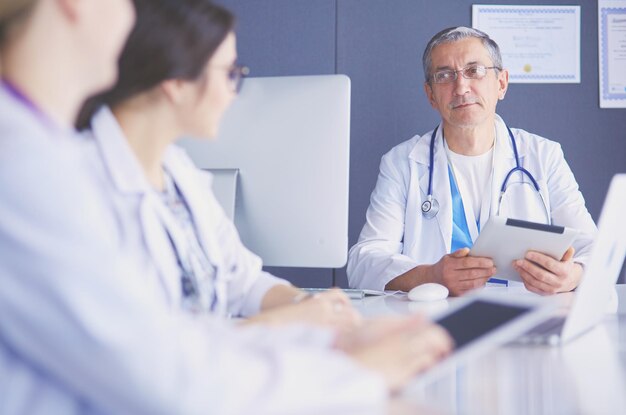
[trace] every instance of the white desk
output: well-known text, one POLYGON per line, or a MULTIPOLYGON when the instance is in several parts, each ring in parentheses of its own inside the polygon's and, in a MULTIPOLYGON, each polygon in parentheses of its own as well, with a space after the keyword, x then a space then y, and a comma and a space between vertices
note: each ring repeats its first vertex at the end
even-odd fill
MULTIPOLYGON (((608 315, 601 325, 562 347, 534 346, 503 346, 447 372, 438 380, 423 384, 417 380, 409 385, 392 407, 391 413, 401 413, 419 410, 419 414, 533 414, 626 414, 626 285, 619 285, 617 290, 620 301, 617 314, 608 315)), ((412 313, 419 311, 429 313, 447 304, 428 305, 410 302, 405 295, 372 297, 352 302, 366 316, 412 313)), ((506 289, 501 289, 504 295, 513 295, 506 289)), ((567 302, 569 295, 564 295, 563 300, 567 302)))

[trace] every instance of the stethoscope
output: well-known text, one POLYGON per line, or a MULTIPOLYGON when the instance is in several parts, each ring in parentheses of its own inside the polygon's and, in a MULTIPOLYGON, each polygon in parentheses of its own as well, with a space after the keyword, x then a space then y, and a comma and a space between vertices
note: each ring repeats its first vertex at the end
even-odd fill
MULTIPOLYGON (((181 289, 183 303, 183 307, 194 313, 204 312, 209 311, 213 313, 218 311, 218 299, 217 288, 214 288, 210 299, 204 305, 200 285, 200 279, 196 270, 202 268, 210 275, 213 280, 213 285, 216 286, 221 271, 219 267, 215 264, 205 255, 203 264, 198 262, 197 268, 193 266, 189 246, 189 240, 185 242, 186 236, 168 215, 162 214, 163 226, 174 252, 179 269, 181 273, 181 289), (184 245, 187 249, 182 249, 184 245)), ((174 208, 182 210, 189 211, 184 196, 174 181, 170 174, 166 171, 165 180, 166 194, 170 197, 175 194, 179 201, 174 208)), ((171 211, 173 207, 168 207, 171 211)), ((200 250, 203 255, 204 251, 200 250)))
MULTIPOLYGON (((537 182, 531 173, 520 165, 519 157, 515 139, 511 130, 507 125, 507 128, 512 145, 515 158, 516 166, 508 172, 501 186, 496 215, 499 214, 502 199, 506 191, 508 182, 513 173, 519 172, 530 180, 535 190, 538 194, 542 202, 548 223, 551 224, 551 220, 544 197, 537 182)), ((432 190, 432 185, 434 165, 434 156, 435 140, 438 129, 438 125, 431 135, 429 161, 429 176, 427 200, 422 203, 421 210, 425 218, 430 219, 434 218, 438 214, 440 207, 438 201, 433 197, 432 190)))

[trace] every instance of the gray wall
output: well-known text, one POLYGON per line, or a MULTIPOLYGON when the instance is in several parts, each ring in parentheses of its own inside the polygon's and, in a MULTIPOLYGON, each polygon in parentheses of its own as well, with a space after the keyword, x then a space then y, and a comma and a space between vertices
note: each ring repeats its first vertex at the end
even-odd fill
MULTIPOLYGON (((471 4, 541 4, 538 0, 492 1, 445 0, 437 1, 413 0, 221 0, 238 15, 238 46, 240 61, 251 67, 253 76, 301 75, 343 73, 352 79, 350 211, 349 238, 351 245, 357 240, 377 175, 380 157, 397 143, 429 130, 438 122, 437 114, 429 106, 424 96, 421 57, 425 44, 433 34, 445 27, 471 24, 471 4)), ((626 109, 599 109, 598 97, 597 1, 551 0, 548 4, 581 4, 581 84, 510 84, 506 100, 500 103, 498 110, 508 124, 545 136, 561 143, 568 161, 579 183, 592 216, 597 220, 611 176, 618 172, 626 172, 626 109)), ((298 285, 327 287, 335 283, 346 288, 345 270, 276 268, 267 268, 271 272, 289 279, 298 285)))

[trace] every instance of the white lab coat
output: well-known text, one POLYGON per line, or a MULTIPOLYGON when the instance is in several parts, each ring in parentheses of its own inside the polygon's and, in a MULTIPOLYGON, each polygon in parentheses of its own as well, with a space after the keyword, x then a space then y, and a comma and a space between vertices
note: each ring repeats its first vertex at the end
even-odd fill
MULTIPOLYGON (((92 130, 85 133, 88 139, 95 139, 98 149, 97 156, 101 158, 106 168, 107 189, 116 209, 120 224, 120 244, 133 244, 127 248, 134 251, 136 256, 141 256, 146 266, 154 265, 172 304, 179 306, 182 300, 180 279, 181 273, 174 250, 163 224, 168 223, 170 231, 180 229, 176 219, 146 178, 143 170, 115 118, 109 109, 104 107, 92 118, 92 130)), ((189 207, 200 243, 211 263, 217 268, 216 291, 227 307, 221 314, 249 316, 259 312, 262 299, 270 288, 280 284, 290 284, 284 280, 262 271, 262 260, 244 247, 234 226, 226 216, 213 194, 211 173, 197 169, 182 148, 172 145, 167 148, 164 158, 164 166, 173 179, 189 207)))
MULTIPOLYGON (((440 203, 440 211, 434 219, 426 219, 421 212, 421 205, 427 196, 429 175, 429 148, 432 131, 401 143, 383 156, 377 181, 366 215, 366 221, 357 243, 350 249, 347 270, 350 286, 381 290, 393 279, 419 265, 435 263, 451 250, 452 220, 451 192, 448 176, 448 162, 439 127, 437 134, 434 156, 433 196, 440 203)), ((573 245, 576 250, 575 260, 584 264, 589 256, 596 227, 587 209, 573 174, 566 162, 559 144, 520 129, 512 129, 517 145, 520 162, 536 179, 546 203, 553 224, 578 229, 583 232, 573 245)), ((482 228, 490 216, 496 214, 501 186, 506 175, 515 165, 514 153, 505 122, 496 116, 496 143, 494 149, 494 162, 490 196, 482 203, 480 223, 482 228)), ((507 192, 507 200, 503 202, 500 215, 525 220, 546 222, 545 209, 532 186, 516 185, 513 192, 507 192)), ((476 239, 478 232, 475 220, 466 216, 472 239, 476 239)), ((521 181, 519 173, 515 173, 510 182, 521 181)))
POLYGON ((93 142, 78 139, 71 131, 46 129, 24 106, 0 88, 0 414, 237 414, 350 413, 377 412, 383 409, 387 398, 382 379, 328 348, 333 339, 329 332, 301 326, 283 329, 235 328, 223 319, 187 314, 174 306, 161 278, 125 243, 120 244, 124 229, 114 203, 102 189, 108 179, 96 159, 84 156, 93 149, 93 142))

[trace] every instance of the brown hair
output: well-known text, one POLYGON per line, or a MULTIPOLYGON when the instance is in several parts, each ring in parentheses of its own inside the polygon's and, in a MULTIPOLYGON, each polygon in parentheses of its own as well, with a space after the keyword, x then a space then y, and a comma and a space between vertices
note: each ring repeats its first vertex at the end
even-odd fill
POLYGON ((3 0, 0 3, 0 45, 6 40, 6 36, 10 28, 26 17, 32 9, 38 0, 3 0))
POLYGON ((208 0, 133 0, 136 10, 136 21, 135 26, 128 39, 118 64, 119 72, 117 83, 108 91, 91 98, 84 104, 76 123, 78 129, 89 128, 91 118, 101 105, 114 106, 136 95, 149 90, 168 79, 178 79, 193 80, 198 79, 210 58, 234 26, 235 16, 226 9, 208 0))

